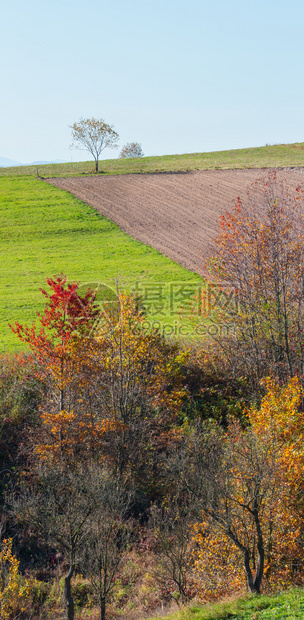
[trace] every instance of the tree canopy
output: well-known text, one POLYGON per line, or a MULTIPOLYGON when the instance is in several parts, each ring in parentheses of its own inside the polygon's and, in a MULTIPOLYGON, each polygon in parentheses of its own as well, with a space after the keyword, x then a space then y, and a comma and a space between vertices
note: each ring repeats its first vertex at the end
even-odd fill
POLYGON ((140 143, 136 142, 131 142, 133 143, 127 143, 122 149, 120 155, 121 158, 134 158, 143 157, 144 155, 140 143))
POLYGON ((236 304, 227 304, 219 314, 222 321, 228 326, 235 326, 234 335, 219 345, 226 350, 234 368, 249 373, 256 386, 263 377, 272 374, 283 382, 297 374, 303 375, 304 364, 303 343, 304 309, 303 300, 304 272, 303 240, 304 236, 303 213, 304 201, 303 192, 299 186, 293 190, 280 182, 275 171, 270 171, 266 176, 256 181, 248 190, 245 199, 238 198, 234 209, 221 217, 219 234, 215 241, 207 264, 206 277, 224 293, 235 292, 236 304))
POLYGON ((79 122, 69 126, 72 130, 73 145, 76 148, 89 151, 95 159, 95 169, 98 173, 98 165, 100 153, 106 148, 117 148, 117 143, 119 136, 114 130, 112 125, 107 124, 103 119, 96 119, 93 117, 90 119, 85 119, 81 118, 79 122))

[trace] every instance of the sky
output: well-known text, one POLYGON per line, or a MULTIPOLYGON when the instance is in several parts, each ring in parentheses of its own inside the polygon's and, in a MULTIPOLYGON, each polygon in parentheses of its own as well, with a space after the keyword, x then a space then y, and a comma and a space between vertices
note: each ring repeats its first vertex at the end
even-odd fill
MULTIPOLYGON (((83 118, 103 119, 118 132, 120 148, 128 142, 140 142, 145 155, 157 155, 212 151, 304 141, 304 79, 304 0, 87 0, 86 0, 0 0, 1 15, 0 26, 1 91, 0 104, 0 156, 26 163, 37 160, 54 160, 77 161, 90 159, 89 153, 69 148, 72 140, 69 126, 83 118)), ((101 158, 117 158, 120 150, 105 149, 101 158)))

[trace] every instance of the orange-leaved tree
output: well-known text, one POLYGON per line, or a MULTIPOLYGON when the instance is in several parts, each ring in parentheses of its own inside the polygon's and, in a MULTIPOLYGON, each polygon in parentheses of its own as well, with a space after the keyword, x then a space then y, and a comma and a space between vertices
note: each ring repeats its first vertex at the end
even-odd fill
POLYGON ((66 458, 70 463, 91 457, 98 454, 109 460, 119 471, 121 478, 126 468, 137 472, 150 469, 150 476, 159 466, 157 456, 176 437, 178 416, 181 405, 187 394, 183 378, 183 366, 188 354, 173 344, 169 344, 156 332, 147 333, 144 328, 145 320, 138 300, 132 295, 118 292, 116 301, 102 309, 94 302, 94 294, 89 291, 83 299, 77 292, 77 284, 67 284, 65 278, 61 277, 55 280, 48 280, 52 294, 43 293, 47 296, 46 308, 40 318, 40 326, 25 327, 18 324, 13 329, 21 339, 29 344, 37 360, 42 376, 49 381, 51 397, 43 403, 41 416, 45 433, 44 439, 37 447, 38 454, 43 457, 66 458))
POLYGON ((233 542, 229 537, 225 537, 221 531, 211 526, 208 520, 203 517, 193 525, 192 531, 192 535, 194 546, 193 552, 194 576, 196 588, 196 594, 203 602, 216 601, 227 596, 235 594, 244 590, 245 577, 242 553, 238 550, 233 542))
POLYGON ((275 452, 269 450, 269 446, 260 441, 250 429, 243 432, 239 424, 235 422, 229 428, 226 435, 215 424, 209 431, 206 424, 199 436, 194 437, 189 447, 192 453, 190 457, 191 465, 188 469, 186 483, 190 493, 196 498, 198 507, 212 532, 220 532, 223 542, 229 539, 242 559, 242 564, 250 591, 259 593, 264 572, 265 558, 265 529, 263 525, 264 514, 268 514, 266 521, 268 525, 271 520, 279 481, 275 452))
POLYGON ((127 467, 138 472, 150 468, 150 477, 153 478, 154 468, 158 469, 157 454, 176 438, 178 415, 183 401, 187 394, 183 379, 183 366, 188 356, 187 351, 181 351, 177 345, 168 343, 158 332, 146 332, 145 327, 145 318, 137 298, 132 295, 118 292, 116 303, 111 306, 104 312, 96 338, 100 351, 98 360, 100 388, 98 394, 100 412, 104 419, 115 421, 120 432, 112 435, 108 448, 108 454, 113 460, 121 476, 127 467))
MULTIPOLYGON (((177 345, 167 343, 159 333, 145 331, 145 319, 137 299, 132 295, 118 292, 116 301, 104 309, 91 346, 90 363, 94 373, 91 390, 83 393, 82 401, 77 407, 82 409, 82 423, 86 419, 86 425, 81 426, 75 410, 65 417, 65 423, 69 429, 65 436, 70 448, 79 460, 84 453, 91 454, 95 451, 113 467, 121 480, 126 474, 130 475, 142 485, 149 486, 149 493, 155 494, 160 483, 161 459, 170 445, 175 444, 179 436, 179 412, 187 393, 184 383, 183 367, 188 355, 187 351, 181 351, 177 345), (93 420, 94 427, 87 432, 89 420, 93 420)), ((50 445, 51 452, 60 453, 62 446, 57 426, 63 421, 48 416, 44 421, 52 438, 50 445)))
POLYGON ((50 426, 52 439, 56 434, 61 454, 68 455, 67 444, 76 431, 79 439, 81 428, 86 442, 90 439, 90 445, 93 446, 96 433, 94 421, 83 401, 83 393, 90 393, 94 382, 95 368, 91 361, 93 356, 95 343, 93 335, 100 316, 100 309, 95 300, 95 293, 89 289, 84 296, 78 295, 78 283, 68 283, 64 275, 47 281, 50 291, 40 290, 47 299, 43 313, 37 313, 39 324, 33 323, 30 327, 17 322, 11 328, 21 341, 27 344, 31 351, 37 366, 37 375, 43 382, 46 387, 47 393, 41 405, 42 419, 46 427, 50 426))
POLYGON ((284 381, 296 374, 304 375, 304 242, 304 222, 303 218, 304 196, 300 187, 294 188, 283 183, 275 171, 270 171, 266 176, 258 180, 250 186, 244 199, 238 198, 234 209, 221 217, 219 234, 210 248, 210 255, 206 264, 206 276, 211 284, 218 286, 218 301, 214 319, 226 325, 230 337, 218 339, 219 344, 234 369, 250 377, 256 388, 261 378, 271 374, 284 381))
POLYGON ((204 517, 195 527, 195 538, 198 548, 196 555, 196 569, 203 572, 203 591, 210 597, 212 588, 220 593, 225 589, 234 592, 242 586, 242 574, 241 567, 243 563, 249 589, 259 593, 264 576, 269 587, 303 581, 302 541, 304 520, 302 501, 304 465, 303 454, 303 414, 300 407, 302 395, 301 387, 298 379, 292 379, 287 386, 282 388, 272 379, 266 379, 267 392, 260 407, 250 409, 248 413, 249 428, 244 429, 234 421, 220 438, 218 430, 200 439, 201 453, 196 456, 197 466, 194 470, 199 476, 199 481, 193 487, 204 517), (220 557, 224 568, 223 572, 218 570, 220 557))
POLYGON ((303 493, 304 468, 303 391, 300 380, 296 378, 291 379, 287 385, 282 387, 272 377, 265 380, 266 393, 259 408, 251 408, 248 414, 250 424, 256 435, 263 441, 268 437, 277 454, 277 461, 280 477, 284 484, 277 499, 275 516, 267 544, 267 576, 274 581, 278 575, 283 575, 283 583, 291 583, 297 579, 303 579, 303 570, 302 541, 304 526, 303 493))

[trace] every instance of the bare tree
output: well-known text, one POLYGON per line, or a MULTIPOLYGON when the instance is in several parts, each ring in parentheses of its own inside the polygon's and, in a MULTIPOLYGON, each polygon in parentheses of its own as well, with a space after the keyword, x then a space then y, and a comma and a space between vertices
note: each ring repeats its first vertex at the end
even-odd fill
POLYGON ((144 154, 142 150, 141 144, 136 142, 131 142, 133 143, 127 143, 122 149, 120 154, 120 158, 139 158, 144 156, 144 154))
POLYGON ((93 117, 90 119, 85 119, 81 118, 79 122, 69 127, 72 129, 73 147, 90 152, 95 161, 95 169, 98 173, 98 167, 99 157, 102 151, 106 148, 116 148, 118 147, 117 143, 119 136, 114 130, 112 125, 108 125, 103 119, 96 119, 93 117))
POLYGON ((117 574, 132 534, 133 523, 129 516, 130 507, 132 502, 132 493, 125 485, 121 485, 105 471, 101 472, 99 468, 95 468, 90 493, 96 498, 97 510, 91 514, 86 524, 86 533, 81 562, 83 573, 90 581, 100 608, 100 620, 104 620, 106 615, 106 607, 116 584, 117 574))
POLYGON ((91 477, 86 470, 70 471, 59 466, 50 468, 46 466, 41 468, 37 473, 37 477, 31 485, 25 484, 17 496, 10 499, 13 512, 24 526, 32 528, 42 536, 43 540, 58 548, 63 554, 67 568, 64 580, 64 598, 66 609, 66 620, 74 620, 74 603, 72 594, 71 583, 79 557, 85 534, 85 527, 88 520, 97 508, 94 497, 89 493, 91 477))
POLYGON ((179 604, 179 600, 183 603, 187 602, 191 597, 189 589, 189 585, 191 578, 191 567, 193 563, 193 552, 191 525, 191 513, 188 502, 186 497, 175 497, 165 500, 163 507, 158 508, 156 505, 151 508, 152 525, 156 539, 156 545, 155 552, 159 559, 159 564, 156 568, 155 573, 156 580, 163 586, 170 578, 177 589, 178 596, 171 596, 179 604))
POLYGON ((37 532, 43 540, 59 550, 63 555, 67 569, 64 579, 64 597, 67 620, 74 620, 74 605, 72 589, 72 579, 77 566, 82 566, 83 572, 91 581, 101 612, 101 620, 105 618, 106 605, 115 585, 117 572, 124 553, 131 536, 133 524, 129 514, 132 504, 133 492, 127 481, 118 481, 111 473, 99 464, 91 461, 85 466, 41 466, 37 468, 35 480, 31 485, 23 484, 21 490, 9 499, 14 514, 25 528, 29 527, 37 532))

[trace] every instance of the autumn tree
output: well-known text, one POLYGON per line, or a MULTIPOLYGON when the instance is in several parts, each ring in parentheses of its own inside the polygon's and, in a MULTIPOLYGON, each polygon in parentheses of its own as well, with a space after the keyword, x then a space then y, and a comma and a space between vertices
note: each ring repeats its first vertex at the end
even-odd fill
POLYGON ((167 343, 159 333, 144 331, 145 317, 135 296, 118 292, 116 300, 102 309, 96 306, 93 292, 89 291, 82 298, 78 293, 78 284, 67 284, 65 277, 47 281, 52 291, 43 293, 46 297, 45 311, 39 317, 40 325, 24 326, 17 324, 12 328, 20 339, 31 347, 39 366, 39 371, 49 386, 49 395, 41 405, 42 431, 33 438, 36 452, 43 458, 73 464, 99 454, 109 461, 122 478, 126 470, 131 471, 134 477, 152 488, 156 485, 160 466, 158 457, 176 438, 178 417, 181 405, 187 394, 183 379, 183 366, 187 357, 187 352, 181 351, 177 345, 167 343))
POLYGON ((72 132, 73 144, 75 148, 88 151, 94 157, 95 163, 95 170, 98 172, 99 157, 102 151, 106 148, 117 148, 117 143, 119 136, 114 130, 112 125, 107 124, 103 119, 96 119, 93 117, 90 119, 85 119, 81 118, 79 122, 75 123, 71 126, 72 132))
POLYGON ((221 217, 219 234, 211 248, 206 270, 211 294, 219 298, 210 317, 230 327, 231 336, 218 339, 218 343, 234 371, 250 376, 255 389, 262 377, 272 374, 284 382, 296 374, 304 375, 304 342, 303 338, 304 316, 304 222, 303 218, 304 196, 299 186, 294 190, 279 181, 276 172, 272 171, 249 187, 245 200, 238 198, 234 209, 221 217), (228 303, 231 294, 235 303, 228 303))
POLYGON ((233 422, 226 433, 218 425, 205 423, 199 430, 188 436, 186 443, 186 451, 178 456, 179 467, 185 488, 201 513, 212 532, 218 532, 223 541, 227 539, 234 545, 242 560, 248 586, 251 592, 259 593, 263 577, 265 564, 265 548, 273 523, 276 503, 284 485, 278 463, 279 447, 272 442, 271 434, 265 434, 262 441, 251 428, 242 430, 238 422, 233 422))
POLYGON ((266 393, 260 405, 253 407, 247 412, 249 427, 243 430, 238 423, 233 423, 226 433, 215 428, 210 432, 189 439, 189 449, 192 453, 190 469, 188 469, 187 488, 194 494, 203 515, 194 528, 194 539, 196 544, 195 565, 202 582, 203 595, 210 598, 237 591, 241 587, 244 568, 250 590, 259 592, 263 578, 273 587, 290 585, 303 579, 303 558, 302 549, 303 515, 303 413, 301 409, 302 389, 298 379, 292 379, 287 386, 281 387, 272 379, 266 379, 266 393))
POLYGON ((72 580, 77 564, 80 560, 82 546, 85 536, 88 519, 97 509, 96 498, 90 492, 92 481, 91 470, 80 467, 73 471, 64 464, 56 464, 44 463, 40 464, 36 460, 35 473, 21 481, 19 487, 9 498, 10 511, 19 524, 19 528, 36 532, 42 542, 50 544, 63 554, 66 568, 64 579, 64 597, 67 620, 74 620, 74 602, 72 592, 72 580))
POLYGON ((141 144, 140 144, 136 142, 131 142, 133 143, 127 143, 122 149, 120 153, 120 158, 139 158, 144 156, 144 154, 142 150, 141 144))
POLYGON ((32 461, 32 469, 21 476, 18 487, 7 497, 9 513, 18 524, 19 532, 24 531, 28 539, 28 532, 34 533, 39 542, 62 553, 64 574, 64 599, 67 620, 74 620, 73 579, 77 567, 81 569, 84 576, 90 580, 101 613, 100 618, 104 620, 106 607, 116 585, 118 571, 133 530, 133 522, 130 516, 135 490, 127 477, 122 480, 113 475, 110 469, 99 459, 87 459, 85 464, 75 464, 68 466, 66 462, 56 463, 52 460, 41 459, 38 454, 32 461))
POLYGON ((156 581, 163 587, 169 582, 173 583, 171 597, 178 603, 184 604, 192 598, 194 594, 192 574, 193 561, 193 536, 191 518, 192 516, 187 497, 178 496, 175 485, 173 494, 165 499, 161 506, 153 505, 151 509, 151 524, 154 532, 155 540, 155 551, 158 561, 156 565, 154 573, 156 581))
POLYGON ((221 531, 211 526, 208 520, 202 514, 200 518, 193 526, 192 532, 193 540, 193 571, 196 584, 196 595, 204 601, 217 601, 226 597, 235 595, 244 590, 245 578, 243 559, 242 554, 228 537, 224 537, 221 531))
POLYGON ((251 407, 248 413, 248 419, 255 435, 264 443, 266 437, 271 438, 271 443, 275 448, 277 456, 277 463, 280 474, 280 480, 285 482, 277 499, 271 534, 267 544, 267 578, 274 582, 281 578, 283 583, 293 583, 302 574, 303 568, 302 542, 304 518, 303 504, 304 456, 303 409, 303 389, 299 378, 293 377, 286 386, 282 386, 272 378, 267 378, 264 383, 266 392, 259 407, 251 407))
POLYGON ((26 604, 29 603, 30 583, 27 579, 22 579, 19 569, 20 563, 13 553, 12 544, 12 539, 4 539, 1 544, 0 553, 0 606, 1 620, 8 620, 19 617, 25 610, 26 604))
POLYGON ((86 531, 80 566, 84 575, 89 579, 100 609, 100 620, 105 620, 108 603, 117 584, 117 577, 125 554, 131 539, 134 524, 129 515, 134 497, 134 490, 125 480, 123 484, 118 484, 118 480, 110 475, 109 471, 101 470, 99 466, 94 466, 90 469, 92 474, 89 494, 95 498, 97 509, 90 516, 86 524, 86 531))
POLYGON ((143 480, 148 475, 152 483, 154 468, 158 469, 157 456, 166 446, 175 441, 177 417, 182 403, 187 394, 183 381, 183 365, 187 357, 187 353, 174 344, 168 344, 158 332, 145 332, 145 317, 135 296, 118 292, 117 302, 106 310, 100 323, 96 339, 99 344, 101 353, 99 360, 99 376, 100 388, 98 392, 100 414, 106 419, 116 423, 116 431, 112 436, 107 448, 109 456, 122 476, 127 467, 143 480))
POLYGON ((97 369, 92 360, 95 354, 96 341, 93 336, 100 314, 100 308, 95 301, 95 293, 89 289, 82 297, 78 293, 78 283, 67 283, 65 276, 47 280, 50 291, 41 290, 46 299, 44 311, 38 315, 38 321, 29 326, 16 323, 12 328, 21 341, 27 343, 33 354, 33 361, 36 365, 36 374, 46 388, 40 407, 40 429, 30 434, 31 448, 42 458, 72 465, 78 461, 83 461, 97 453, 99 446, 99 437, 103 435, 104 429, 98 422, 90 405, 90 400, 94 387, 97 369))
POLYGON ((89 337, 93 332, 100 313, 100 308, 95 302, 95 293, 89 289, 82 298, 77 292, 78 283, 67 283, 66 276, 60 276, 54 279, 47 279, 49 291, 40 289, 46 300, 43 314, 37 313, 38 325, 34 322, 31 326, 23 325, 17 322, 11 328, 20 340, 28 345, 34 356, 39 368, 39 375, 47 382, 58 412, 71 408, 73 401, 73 388, 79 387, 79 382, 84 379, 84 371, 83 364, 89 360, 88 348, 92 342, 89 337))

